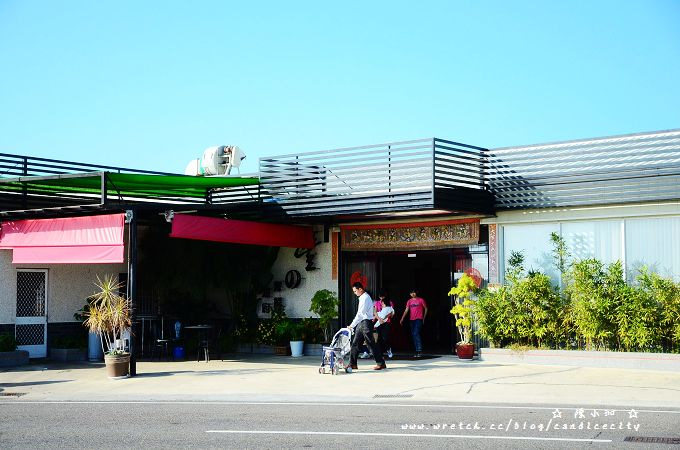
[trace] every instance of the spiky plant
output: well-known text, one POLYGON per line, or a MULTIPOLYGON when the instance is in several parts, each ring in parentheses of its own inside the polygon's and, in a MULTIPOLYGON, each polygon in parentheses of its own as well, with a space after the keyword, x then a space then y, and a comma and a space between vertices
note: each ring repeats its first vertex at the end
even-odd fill
POLYGON ((85 312, 85 319, 84 324, 90 331, 99 335, 104 353, 111 354, 122 354, 123 350, 116 347, 116 340, 122 340, 124 331, 131 327, 130 308, 129 301, 117 293, 122 285, 113 275, 107 275, 101 280, 98 275, 95 284, 97 291, 89 297, 90 301, 89 311, 85 312))

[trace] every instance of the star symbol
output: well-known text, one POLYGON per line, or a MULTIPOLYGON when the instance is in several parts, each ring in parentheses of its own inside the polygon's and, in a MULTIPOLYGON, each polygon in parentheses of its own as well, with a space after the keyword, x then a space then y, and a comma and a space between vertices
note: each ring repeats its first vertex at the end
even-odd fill
POLYGON ((629 418, 638 418, 638 412, 633 409, 631 409, 629 413, 629 418))
POLYGON ((556 408, 552 413, 553 414, 553 418, 560 418, 562 417, 561 412, 560 410, 556 408))

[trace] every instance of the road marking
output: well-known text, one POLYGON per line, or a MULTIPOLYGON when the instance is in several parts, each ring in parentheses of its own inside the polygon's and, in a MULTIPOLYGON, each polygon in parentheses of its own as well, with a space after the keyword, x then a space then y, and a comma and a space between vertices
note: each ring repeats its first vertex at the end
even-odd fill
MULTIPOLYGON (((477 409, 502 409, 525 410, 553 410, 557 409, 574 410, 585 407, 586 409, 611 410, 618 412, 629 412, 632 408, 610 408, 600 407, 592 408, 584 406, 519 406, 497 405, 460 405, 391 403, 344 403, 328 402, 324 403, 316 402, 249 402, 227 401, 70 401, 66 400, 58 401, 42 401, 20 400, 11 401, 0 401, 0 404, 116 404, 184 405, 227 405, 268 406, 319 406, 323 407, 334 406, 363 407, 394 407, 415 408, 413 407, 452 409, 462 408, 477 409)), ((637 412, 654 413, 680 414, 680 410, 649 410, 633 407, 637 412)))
POLYGON ((401 437, 435 438, 492 439, 515 440, 550 441, 583 442, 610 443, 613 441, 609 439, 565 438, 535 437, 515 436, 477 435, 428 434, 392 433, 368 433, 346 432, 305 431, 271 430, 273 431, 257 430, 206 430, 206 433, 245 434, 276 434, 299 435, 327 435, 369 437, 401 437))

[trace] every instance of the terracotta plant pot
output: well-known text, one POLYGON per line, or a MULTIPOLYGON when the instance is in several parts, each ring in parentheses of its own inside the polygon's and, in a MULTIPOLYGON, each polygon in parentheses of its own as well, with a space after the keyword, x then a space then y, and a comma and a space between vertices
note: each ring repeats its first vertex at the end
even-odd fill
POLYGON ((116 379, 127 378, 129 375, 129 370, 130 354, 125 354, 123 355, 105 355, 104 357, 106 365, 107 376, 111 379, 116 379))
POLYGON ((473 359, 474 351, 474 344, 470 343, 468 344, 457 344, 456 349, 456 353, 460 359, 470 360, 473 359))

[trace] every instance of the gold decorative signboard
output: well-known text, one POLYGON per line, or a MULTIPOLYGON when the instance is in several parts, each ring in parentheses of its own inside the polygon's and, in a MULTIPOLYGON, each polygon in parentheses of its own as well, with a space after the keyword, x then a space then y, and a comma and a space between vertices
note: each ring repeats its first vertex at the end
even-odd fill
POLYGON ((479 219, 460 219, 444 221, 412 223, 369 225, 341 226, 343 250, 370 251, 421 250, 448 248, 454 246, 475 244, 479 242, 479 219))

